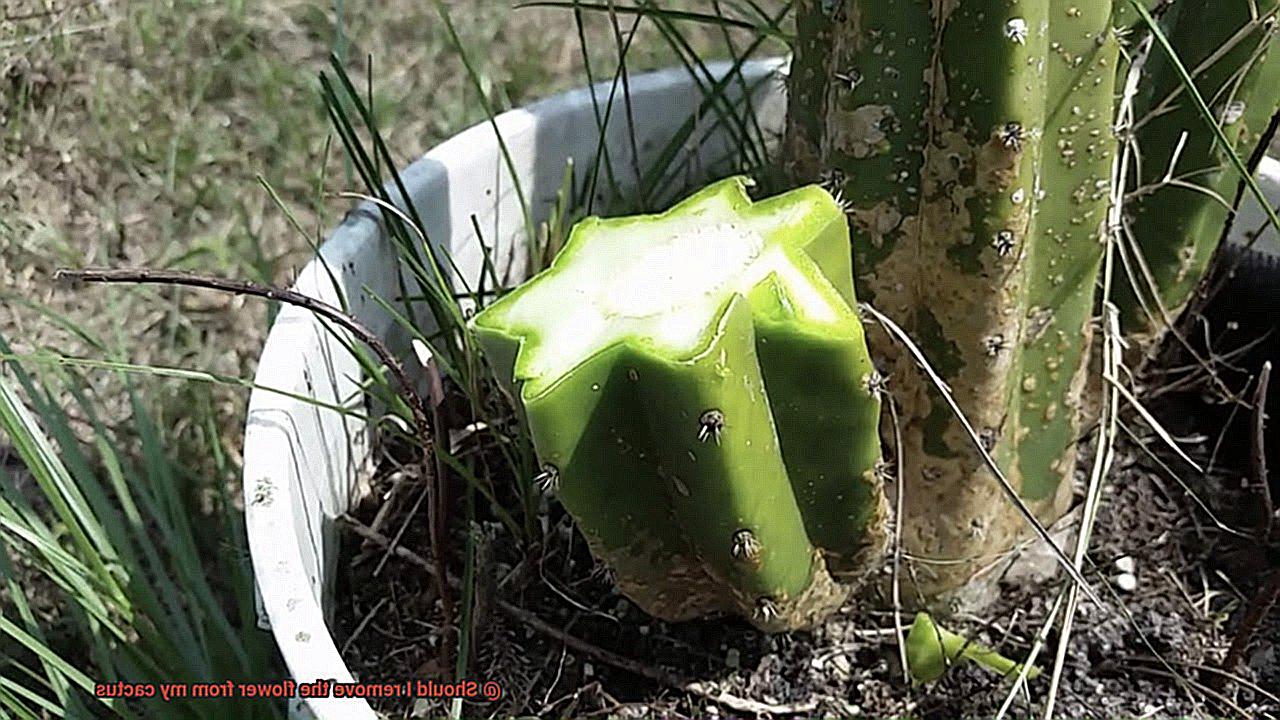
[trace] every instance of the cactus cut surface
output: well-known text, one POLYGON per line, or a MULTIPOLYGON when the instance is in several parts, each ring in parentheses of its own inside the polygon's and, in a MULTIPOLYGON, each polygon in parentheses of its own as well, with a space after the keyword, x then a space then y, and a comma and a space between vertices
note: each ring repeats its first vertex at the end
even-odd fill
POLYGON ((831 195, 815 185, 753 203, 741 177, 712 184, 663 214, 581 221, 550 268, 479 313, 472 323, 495 371, 521 407, 543 467, 543 481, 575 519, 596 557, 615 572, 621 590, 650 614, 673 621, 732 611, 766 630, 784 630, 812 625, 840 604, 847 593, 842 579, 860 574, 884 543, 883 490, 877 477, 879 390, 856 311, 846 217, 831 195))

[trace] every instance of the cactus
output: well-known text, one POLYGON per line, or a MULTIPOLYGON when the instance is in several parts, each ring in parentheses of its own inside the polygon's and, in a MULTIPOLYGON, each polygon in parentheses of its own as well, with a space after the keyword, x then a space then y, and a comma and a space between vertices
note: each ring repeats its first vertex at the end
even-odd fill
MULTIPOLYGON (((1130 184, 1131 199, 1126 206, 1127 222, 1144 262, 1129 261, 1130 271, 1119 276, 1117 302, 1123 312, 1125 330, 1153 339, 1178 316, 1196 288, 1224 234, 1240 178, 1181 83, 1181 78, 1168 57, 1154 49, 1144 71, 1140 94, 1135 98, 1136 142, 1142 156, 1141 171, 1130 184)), ((1277 0, 1179 0, 1162 9, 1161 26, 1195 81, 1197 90, 1216 115, 1235 152, 1249 158, 1263 142, 1273 115, 1280 109, 1280 54, 1270 48, 1276 25, 1277 0)), ((1142 23, 1126 1, 1118 19, 1142 32, 1142 23)))
MULTIPOLYGON (((937 366, 993 455, 1043 522, 1057 518, 1069 502, 1094 303, 1111 191, 1117 78, 1126 76, 1116 31, 1140 38, 1144 23, 1130 0, 800 0, 785 147, 788 173, 799 182, 822 180, 851 205, 857 292, 910 331, 937 366)), ((1181 86, 1177 69, 1157 51, 1148 62, 1134 106, 1140 119, 1134 136, 1143 157, 1125 217, 1148 268, 1116 273, 1115 301, 1124 309, 1127 331, 1148 331, 1177 316, 1199 281, 1220 238, 1239 179, 1181 86), (1182 149, 1173 184, 1161 182, 1178 147, 1182 149)), ((887 334, 870 332, 873 354, 884 359, 903 413, 906 503, 904 534, 926 592, 956 587, 1016 542, 1025 530, 958 424, 887 334)), ((1280 0, 1139 0, 1155 14, 1240 153, 1258 147, 1280 100, 1280 56, 1268 51, 1280 0)))
POLYGON ((878 426, 880 383, 867 354, 855 302, 845 214, 833 197, 814 185, 754 203, 746 196, 746 180, 734 178, 711 185, 661 215, 581 220, 551 267, 475 316, 473 326, 497 375, 521 407, 544 471, 540 480, 573 516, 597 559, 612 569, 622 591, 650 614, 673 621, 724 612, 739 613, 764 630, 784 630, 812 625, 844 601, 848 587, 879 555, 885 536, 878 426))
MULTIPOLYGON (((790 76, 791 105, 784 153, 793 179, 828 182, 850 203, 857 292, 910 332, 938 368, 987 447, 1033 511, 1048 523, 1068 506, 1095 284, 1102 254, 1114 141, 1111 125, 1118 42, 1111 30, 1112 4, 1109 0, 803 0, 798 5, 796 55, 790 76)), ((958 586, 1022 538, 1027 527, 984 466, 977 448, 928 382, 884 332, 869 333, 873 353, 892 377, 891 391, 902 412, 905 500, 904 541, 915 558, 920 589, 930 593, 958 586)))

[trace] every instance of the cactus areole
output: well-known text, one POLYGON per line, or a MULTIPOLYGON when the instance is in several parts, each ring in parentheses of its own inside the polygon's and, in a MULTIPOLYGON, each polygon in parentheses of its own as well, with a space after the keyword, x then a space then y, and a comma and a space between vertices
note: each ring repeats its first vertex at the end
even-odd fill
POLYGON ((814 185, 752 203, 740 177, 712 184, 663 214, 580 221, 551 267, 475 316, 473 325, 495 370, 522 409, 544 470, 539 480, 572 514, 598 560, 613 569, 622 591, 650 614, 672 621, 725 612, 738 613, 765 630, 812 626, 843 601, 849 581, 874 565, 884 545, 884 507, 879 468, 879 386, 856 311, 846 215, 828 193, 814 185))
POLYGON ((1032 511, 1048 525, 1069 506, 1096 283, 1103 253, 1115 139, 1112 124, 1119 44, 1111 26, 1111 0, 799 0, 785 152, 789 173, 799 182, 825 181, 848 200, 858 294, 908 331, 938 371, 979 436, 973 439, 906 353, 878 329, 868 335, 872 352, 893 381, 889 389, 900 409, 903 444, 904 541, 920 591, 931 594, 960 586, 981 570, 995 566, 1030 530, 981 458, 977 444, 985 445, 1032 511))
MULTIPOLYGON (((793 182, 820 182, 843 195, 851 214, 856 291, 915 338, 978 433, 977 444, 906 355, 878 329, 867 336, 874 356, 894 381, 890 389, 901 410, 904 502, 903 535, 919 590, 932 594, 960 586, 984 569, 994 569, 1027 535, 1027 524, 1003 497, 974 445, 984 444, 1041 522, 1054 522, 1069 506, 1091 341, 1098 285, 1113 285, 1129 333, 1174 319, 1198 283, 1219 240, 1238 179, 1167 58, 1157 52, 1147 64, 1130 65, 1148 31, 1130 0, 798 0, 783 158, 793 182), (1122 174, 1127 186, 1111 283, 1100 283, 1113 185, 1122 174), (1125 130, 1127 162, 1118 159, 1116 119, 1128 107, 1136 114, 1125 130), (1136 94, 1124 90, 1131 68, 1138 72, 1136 94), (1130 52, 1120 53, 1121 36, 1131 39, 1130 52)), ((1271 48, 1278 0, 1142 0, 1159 19, 1236 149, 1247 154, 1257 148, 1280 101, 1280 58, 1271 48)))

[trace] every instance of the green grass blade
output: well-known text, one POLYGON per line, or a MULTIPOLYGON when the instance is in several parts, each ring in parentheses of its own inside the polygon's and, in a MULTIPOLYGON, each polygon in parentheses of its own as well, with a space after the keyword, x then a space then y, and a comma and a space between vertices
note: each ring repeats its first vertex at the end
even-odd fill
MULTIPOLYGON (((10 440, 57 515, 65 525, 71 539, 100 578, 114 577, 107 566, 118 561, 118 556, 98 518, 93 512, 81 490, 75 483, 50 442, 40 428, 35 418, 18 397, 14 389, 7 381, 0 379, 0 426, 6 430, 10 440)), ((123 590, 116 586, 111 593, 118 599, 123 599, 123 590)))
POLYGON ((517 171, 508 147, 496 122, 496 114, 484 91, 479 75, 465 46, 459 36, 445 5, 437 0, 435 4, 438 13, 442 20, 450 38, 462 61, 487 118, 494 131, 501 154, 508 169, 512 185, 522 209, 527 240, 531 259, 534 257, 533 246, 536 236, 530 208, 517 171))
POLYGON ((233 386, 275 394, 362 421, 368 421, 368 416, 351 408, 319 400, 311 396, 262 385, 233 376, 183 368, 136 364, 105 360, 57 355, 47 353, 33 354, 22 354, 10 352, 0 346, 0 362, 11 363, 27 363, 56 366, 62 365, 102 370, 108 370, 201 383, 233 386))
MULTIPOLYGON (((54 668, 77 688, 92 696, 94 691, 95 683, 88 676, 56 654, 45 644, 12 622, 0 613, 0 632, 10 637, 41 660, 54 668)), ((112 699, 98 699, 104 705, 113 709, 116 704, 112 699)))

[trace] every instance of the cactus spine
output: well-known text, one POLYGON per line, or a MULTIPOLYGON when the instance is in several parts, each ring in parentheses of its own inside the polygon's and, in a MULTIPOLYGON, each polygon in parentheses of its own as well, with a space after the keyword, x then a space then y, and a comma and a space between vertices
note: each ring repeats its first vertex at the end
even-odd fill
MULTIPOLYGON (((1154 336, 1177 316, 1191 297, 1222 237, 1240 179, 1228 157, 1183 87, 1176 69, 1165 55, 1154 49, 1144 71, 1142 90, 1134 102, 1138 121, 1134 139, 1142 156, 1141 173, 1131 184, 1127 223, 1143 262, 1131 251, 1130 270, 1120 278, 1118 298, 1126 330, 1154 336)), ((1271 47, 1276 28, 1277 0, 1181 0, 1161 9, 1160 23, 1237 153, 1246 159, 1256 152, 1280 103, 1280 55, 1271 47)), ((1119 21, 1143 27, 1126 2, 1119 21)))
POLYGON ((848 591, 838 580, 864 572, 883 543, 883 494, 877 473, 879 400, 855 304, 845 215, 830 194, 811 186, 753 204, 741 178, 715 183, 661 215, 611 219, 588 218, 577 225, 552 267, 478 314, 472 323, 500 379, 519 401, 549 482, 586 537, 595 556, 615 570, 621 589, 650 614, 675 621, 723 611, 737 612, 761 628, 777 631, 811 625, 839 605, 848 591))
MULTIPOLYGON (((954 395, 1024 499, 1045 522, 1055 519, 1068 504, 1095 282, 1099 268, 1113 146, 1111 120, 1118 45, 1110 27, 1112 2, 1029 0, 845 0, 800 2, 786 153, 794 178, 832 180, 851 204, 857 291, 913 334, 944 376, 954 395)), ((902 417, 906 496, 905 541, 919 562, 917 574, 926 592, 956 587, 1015 543, 1026 529, 984 466, 973 443, 908 357, 877 331, 870 338, 876 358, 883 358, 902 417)))

